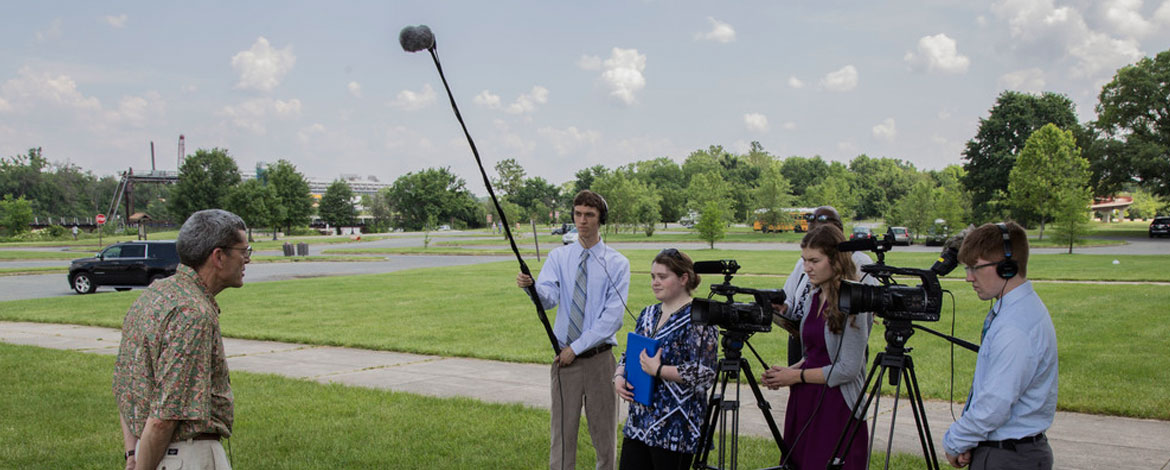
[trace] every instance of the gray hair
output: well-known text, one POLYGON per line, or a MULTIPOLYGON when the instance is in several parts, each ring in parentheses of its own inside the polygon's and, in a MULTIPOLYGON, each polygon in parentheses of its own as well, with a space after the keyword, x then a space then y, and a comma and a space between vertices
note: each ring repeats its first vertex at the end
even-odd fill
POLYGON ((241 241, 238 231, 247 230, 244 221, 234 213, 219 209, 206 209, 194 213, 186 220, 180 229, 176 244, 177 249, 181 262, 193 269, 197 269, 204 264, 215 248, 233 245, 241 241))

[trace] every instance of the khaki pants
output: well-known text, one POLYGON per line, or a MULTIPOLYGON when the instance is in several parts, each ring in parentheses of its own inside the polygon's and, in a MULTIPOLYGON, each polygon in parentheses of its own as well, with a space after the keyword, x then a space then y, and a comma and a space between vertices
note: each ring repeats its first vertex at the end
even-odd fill
POLYGON ((162 460, 156 470, 230 470, 231 468, 228 458, 220 441, 214 440, 184 440, 186 441, 173 442, 169 444, 162 460))
POLYGON ((588 429, 596 454, 596 470, 614 470, 616 461, 616 433, 618 413, 617 396, 613 389, 612 378, 616 368, 616 362, 610 350, 587 358, 579 358, 567 367, 560 367, 554 364, 551 369, 551 419, 550 470, 575 469, 577 439, 582 405, 584 405, 588 429))

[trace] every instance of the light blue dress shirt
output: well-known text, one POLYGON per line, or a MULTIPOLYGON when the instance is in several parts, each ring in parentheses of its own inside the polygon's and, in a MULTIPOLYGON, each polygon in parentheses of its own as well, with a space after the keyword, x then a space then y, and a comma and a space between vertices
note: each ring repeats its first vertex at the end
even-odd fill
POLYGON ((943 443, 945 451, 955 456, 972 449, 981 441, 997 441, 1027 437, 1046 431, 1052 424, 1057 406, 1058 366, 1056 335, 1048 310, 1035 292, 1029 280, 1006 294, 993 306, 984 323, 987 332, 980 347, 975 368, 970 405, 958 421, 952 424, 944 436, 943 443))
MULTIPOLYGON (((588 250, 586 300, 581 336, 569 345, 576 355, 605 342, 613 345, 617 344, 615 334, 621 328, 628 294, 630 275, 629 261, 621 254, 599 241, 588 250)), ((568 334, 569 316, 580 257, 584 247, 578 242, 555 249, 551 251, 536 280, 536 287, 543 306, 548 309, 561 305, 556 314, 553 332, 563 348, 568 334)))

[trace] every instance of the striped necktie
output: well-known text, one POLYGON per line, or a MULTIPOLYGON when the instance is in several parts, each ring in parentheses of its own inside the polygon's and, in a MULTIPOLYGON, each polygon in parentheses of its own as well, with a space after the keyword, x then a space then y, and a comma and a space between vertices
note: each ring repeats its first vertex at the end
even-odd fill
POLYGON ((586 263, 590 253, 587 250, 582 252, 578 266, 576 279, 569 314, 568 343, 571 343, 581 336, 584 324, 584 313, 586 302, 587 272, 586 263))

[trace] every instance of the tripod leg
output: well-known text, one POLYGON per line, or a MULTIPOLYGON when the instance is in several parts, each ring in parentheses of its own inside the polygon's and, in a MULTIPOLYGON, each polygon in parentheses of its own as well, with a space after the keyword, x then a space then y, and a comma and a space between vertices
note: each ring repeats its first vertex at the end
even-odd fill
POLYGON ((839 469, 843 467, 845 455, 859 432, 862 421, 856 416, 863 416, 866 411, 874 400, 879 394, 883 377, 886 371, 884 366, 879 367, 882 363, 883 353, 878 353, 862 387, 863 391, 869 388, 872 382, 873 388, 869 393, 859 395, 854 405, 853 412, 834 448, 829 467, 839 469))
POLYGON ((782 461, 788 456, 789 450, 786 444, 784 443, 777 425, 770 411, 771 407, 763 395, 747 361, 741 358, 740 365, 743 374, 746 378, 755 397, 757 404, 761 411, 770 430, 776 444, 781 453, 782 461))
MULTIPOLYGON (((706 411, 700 442, 700 450, 696 453, 691 468, 698 469, 710 468, 707 464, 710 452, 713 448, 713 440, 717 426, 721 424, 720 415, 724 406, 724 399, 728 381, 731 377, 731 373, 727 371, 721 362, 715 384, 712 388, 706 411)), ((722 466, 723 448, 723 443, 721 438, 720 447, 720 467, 722 466)))
POLYGON ((927 468, 933 470, 938 470, 939 466, 937 456, 930 431, 925 408, 916 377, 912 362, 910 357, 906 357, 907 364, 903 372, 908 383, 909 399, 914 415, 920 442, 922 444, 924 457, 927 461, 927 468))

